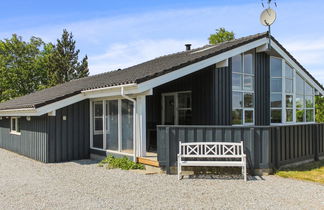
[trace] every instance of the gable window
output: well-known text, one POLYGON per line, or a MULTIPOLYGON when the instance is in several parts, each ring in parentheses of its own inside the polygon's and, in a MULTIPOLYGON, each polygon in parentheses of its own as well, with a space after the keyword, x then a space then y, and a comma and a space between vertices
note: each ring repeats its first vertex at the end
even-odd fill
POLYGON ((232 57, 232 108, 233 106, 232 113, 232 124, 254 124, 254 68, 253 53, 245 53, 232 57))
POLYGON ((11 126, 10 129, 10 133, 14 134, 18 134, 19 136, 20 132, 20 128, 19 119, 18 117, 11 117, 11 123, 10 121, 11 126))
POLYGON ((296 121, 299 122, 314 122, 314 109, 315 107, 314 98, 315 92, 314 94, 314 89, 297 74, 296 75, 296 121))
POLYGON ((286 122, 293 122, 294 120, 293 108, 294 106, 294 73, 293 68, 286 63, 285 64, 285 94, 286 112, 286 122))

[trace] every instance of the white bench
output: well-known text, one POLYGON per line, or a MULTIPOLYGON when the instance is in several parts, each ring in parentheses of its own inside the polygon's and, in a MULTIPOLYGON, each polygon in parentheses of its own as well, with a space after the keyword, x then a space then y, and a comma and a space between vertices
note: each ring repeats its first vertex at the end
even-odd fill
POLYGON ((179 142, 178 167, 178 178, 179 180, 183 177, 181 176, 182 166, 223 166, 238 167, 242 167, 242 172, 245 181, 247 181, 246 160, 246 156, 244 153, 243 140, 239 143, 225 142, 205 142, 183 143, 179 142), (207 159, 209 158, 213 158, 222 159, 215 161, 207 159), (198 158, 200 160, 194 160, 198 158))

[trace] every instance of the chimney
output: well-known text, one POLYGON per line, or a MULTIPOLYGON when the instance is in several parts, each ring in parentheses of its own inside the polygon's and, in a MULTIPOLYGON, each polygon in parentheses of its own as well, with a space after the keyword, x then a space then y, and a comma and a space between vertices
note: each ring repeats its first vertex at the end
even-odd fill
POLYGON ((186 51, 190 51, 191 49, 191 44, 185 44, 186 50, 186 51))

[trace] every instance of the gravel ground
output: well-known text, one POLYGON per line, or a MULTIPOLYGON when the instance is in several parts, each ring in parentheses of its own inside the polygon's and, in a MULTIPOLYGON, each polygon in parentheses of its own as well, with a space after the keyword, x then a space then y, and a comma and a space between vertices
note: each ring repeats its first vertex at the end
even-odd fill
POLYGON ((324 185, 282 178, 274 176, 255 177, 246 183, 240 179, 186 179, 178 181, 176 175, 143 175, 131 171, 113 170, 97 167, 95 162, 88 160, 56 164, 44 164, 4 150, 0 149, 0 209, 216 209, 324 209, 324 185))

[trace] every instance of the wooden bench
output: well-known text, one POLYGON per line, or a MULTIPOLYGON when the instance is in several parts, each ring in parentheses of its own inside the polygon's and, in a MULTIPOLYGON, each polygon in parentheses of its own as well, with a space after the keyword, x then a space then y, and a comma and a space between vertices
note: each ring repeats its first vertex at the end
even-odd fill
POLYGON ((178 167, 178 177, 179 181, 182 177, 181 174, 182 166, 221 166, 238 167, 242 167, 242 172, 245 181, 247 181, 246 160, 246 156, 244 153, 243 140, 239 143, 225 142, 205 142, 183 143, 179 142, 178 167), (211 160, 207 160, 211 158, 217 158, 217 161, 211 160))

